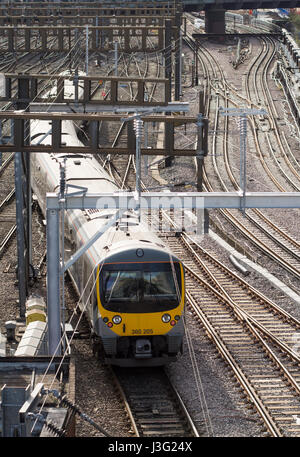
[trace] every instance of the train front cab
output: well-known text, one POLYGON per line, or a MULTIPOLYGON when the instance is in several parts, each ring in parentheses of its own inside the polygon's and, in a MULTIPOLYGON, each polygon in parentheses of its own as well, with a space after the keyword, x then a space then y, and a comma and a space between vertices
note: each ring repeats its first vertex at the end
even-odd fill
POLYGON ((96 325, 98 334, 101 339, 105 355, 105 363, 123 366, 148 366, 163 365, 175 360, 182 351, 182 344, 184 332, 184 310, 185 290, 183 265, 174 257, 170 263, 170 259, 161 261, 107 262, 97 267, 97 304, 99 313, 96 325))

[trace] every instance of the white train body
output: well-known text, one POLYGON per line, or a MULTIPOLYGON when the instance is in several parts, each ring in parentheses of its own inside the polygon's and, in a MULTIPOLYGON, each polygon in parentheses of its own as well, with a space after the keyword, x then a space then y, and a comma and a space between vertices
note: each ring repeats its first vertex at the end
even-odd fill
MULTIPOLYGON (((184 300, 184 268, 178 258, 172 254, 155 234, 149 231, 143 223, 139 224, 135 213, 124 214, 117 226, 112 226, 70 268, 69 273, 81 299, 81 308, 85 310, 93 332, 99 338, 106 362, 118 365, 161 365, 175 359, 182 349, 184 300), (160 295, 150 292, 147 299, 135 300, 119 296, 118 306, 102 304, 107 299, 103 291, 103 278, 105 274, 115 279, 114 285, 119 284, 121 290, 129 279, 117 282, 117 278, 134 276, 146 278, 153 277, 151 287, 160 287, 160 295), (176 282, 180 288, 175 297, 176 282), (142 258, 137 255, 142 252, 142 258), (115 272, 119 268, 117 276, 115 272)), ((80 186, 87 189, 88 193, 105 193, 118 191, 116 184, 93 155, 33 153, 31 157, 32 187, 44 215, 46 216, 46 192, 58 192, 60 177, 60 162, 66 158, 66 184, 80 186)), ((91 239, 117 210, 67 210, 65 216, 65 261, 91 239)), ((45 136, 51 128, 49 121, 31 121, 31 144, 51 144, 51 135, 45 136)), ((67 146, 83 146, 77 137, 75 125, 70 121, 62 121, 62 139, 67 146)), ((113 292, 113 285, 109 298, 113 292)))

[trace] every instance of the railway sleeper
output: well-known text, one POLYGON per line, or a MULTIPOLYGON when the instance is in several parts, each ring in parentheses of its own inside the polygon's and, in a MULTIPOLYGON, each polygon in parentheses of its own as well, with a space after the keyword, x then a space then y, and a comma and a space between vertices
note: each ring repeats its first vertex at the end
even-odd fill
POLYGON ((175 418, 169 417, 171 418, 144 418, 139 419, 139 423, 144 425, 149 424, 157 425, 162 424, 180 424, 182 423, 180 419, 173 417, 175 418))
MULTIPOLYGON (((135 411, 134 413, 138 420, 142 420, 144 416, 145 420, 147 418, 153 418, 153 413, 149 411, 148 412, 146 411, 141 412, 139 411, 135 411)), ((164 411, 163 416, 167 418, 169 417, 170 418, 174 417, 174 412, 168 411, 170 412, 165 412, 164 411)))
POLYGON ((156 430, 158 431, 145 431, 143 432, 143 436, 153 437, 158 436, 172 436, 174 437, 179 436, 184 436, 186 433, 183 429, 181 430, 176 431, 176 433, 173 432, 172 435, 166 434, 166 431, 156 430))
POLYGON ((139 424, 142 430, 157 430, 172 431, 176 430, 174 431, 182 430, 184 433, 184 429, 181 425, 180 422, 178 423, 173 423, 175 424, 169 423, 167 423, 163 425, 159 423, 153 423, 143 424, 139 424))
POLYGON ((148 409, 148 411, 152 414, 152 418, 154 415, 161 416, 165 416, 168 414, 172 416, 174 416, 175 413, 174 408, 164 408, 166 409, 160 408, 156 410, 151 408, 148 407, 150 406, 143 405, 137 406, 133 405, 135 415, 137 413, 144 413, 142 412, 148 409))

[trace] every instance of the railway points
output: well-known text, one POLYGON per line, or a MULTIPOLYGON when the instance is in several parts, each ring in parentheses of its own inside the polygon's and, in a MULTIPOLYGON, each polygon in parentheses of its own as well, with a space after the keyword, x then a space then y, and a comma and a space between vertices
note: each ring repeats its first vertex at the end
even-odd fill
POLYGON ((297 81, 289 74, 298 72, 298 54, 290 34, 271 23, 246 14, 226 13, 226 34, 221 41, 219 30, 204 30, 197 14, 188 14, 181 3, 159 2, 133 10, 121 4, 75 2, 13 2, 0 6, 1 132, 0 197, 0 263, 4 281, 0 288, 0 338, 1 436, 135 436, 156 438, 214 436, 299 436, 299 336, 300 316, 298 305, 300 247, 297 226, 299 207, 299 139, 297 81), (241 149, 234 134, 242 135, 240 123, 221 115, 224 110, 239 112, 248 109, 247 175, 239 182, 241 149), (219 241, 218 235, 245 255, 248 271, 229 258, 219 241))

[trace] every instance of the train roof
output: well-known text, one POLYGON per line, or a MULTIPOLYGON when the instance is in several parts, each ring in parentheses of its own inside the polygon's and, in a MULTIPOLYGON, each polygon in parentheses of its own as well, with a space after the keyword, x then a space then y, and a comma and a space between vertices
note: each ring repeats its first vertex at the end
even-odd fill
MULTIPOLYGON (((174 261, 178 260, 176 256, 172 253, 163 241, 149 228, 145 222, 138 223, 137 216, 132 212, 127 212, 119 221, 117 227, 113 226, 104 232, 92 246, 89 251, 95 265, 101 262, 105 259, 105 263, 110 262, 135 262, 142 261, 146 262, 157 261, 169 261, 171 254, 174 261), (139 257, 136 252, 139 248, 143 250, 143 256, 139 257)), ((78 235, 84 243, 91 238, 107 221, 103 218, 114 213, 110 210, 105 210, 105 215, 101 209, 99 218, 91 219, 82 224, 82 217, 78 211, 80 219, 77 224, 76 218, 73 221, 74 226, 78 225, 78 235)))
POLYGON ((113 249, 109 250, 106 255, 102 260, 104 264, 115 263, 120 264, 125 263, 168 262, 172 259, 173 263, 179 260, 175 255, 164 246, 163 248, 153 243, 142 240, 136 240, 132 239, 132 240, 121 241, 114 244, 113 249))

